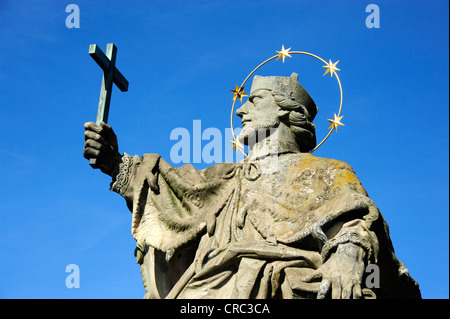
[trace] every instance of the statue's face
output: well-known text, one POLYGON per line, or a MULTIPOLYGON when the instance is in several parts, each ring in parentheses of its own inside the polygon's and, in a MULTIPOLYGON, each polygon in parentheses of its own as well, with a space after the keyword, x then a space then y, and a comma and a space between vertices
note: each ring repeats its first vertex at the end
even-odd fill
POLYGON ((254 135, 259 131, 278 127, 280 121, 278 115, 279 108, 271 92, 268 90, 261 89, 254 92, 250 95, 248 101, 241 106, 235 113, 242 119, 242 130, 238 136, 238 139, 242 142, 246 144, 250 136, 254 135))

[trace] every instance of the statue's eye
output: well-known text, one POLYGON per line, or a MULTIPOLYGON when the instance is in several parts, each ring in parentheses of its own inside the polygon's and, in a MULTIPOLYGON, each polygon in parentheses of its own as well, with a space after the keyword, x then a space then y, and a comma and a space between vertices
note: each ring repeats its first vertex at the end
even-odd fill
POLYGON ((253 97, 251 102, 254 104, 256 104, 260 102, 261 98, 257 96, 253 97))

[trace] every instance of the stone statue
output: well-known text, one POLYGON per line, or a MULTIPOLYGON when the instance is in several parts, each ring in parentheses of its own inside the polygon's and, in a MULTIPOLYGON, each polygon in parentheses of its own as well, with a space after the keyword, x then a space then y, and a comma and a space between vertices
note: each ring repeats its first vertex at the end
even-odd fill
POLYGON ((144 298, 404 298, 421 298, 417 282, 411 278, 406 267, 395 257, 386 222, 349 165, 340 161, 316 157, 307 152, 316 146, 315 127, 312 122, 317 112, 316 104, 298 81, 298 77, 295 73, 290 77, 254 77, 249 98, 235 113, 242 118, 242 129, 237 139, 250 147, 247 158, 239 163, 220 163, 198 171, 190 163, 176 169, 156 154, 146 154, 140 157, 119 153, 117 139, 111 127, 105 123, 86 123, 84 158, 95 158, 102 172, 112 177, 111 189, 124 197, 132 215, 132 234, 138 243, 134 254, 140 266, 146 293, 144 298))

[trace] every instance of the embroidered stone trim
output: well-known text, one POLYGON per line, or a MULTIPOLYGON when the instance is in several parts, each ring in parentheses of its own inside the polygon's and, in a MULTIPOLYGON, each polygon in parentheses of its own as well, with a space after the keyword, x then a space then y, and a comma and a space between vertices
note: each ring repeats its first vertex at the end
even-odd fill
POLYGON ((322 259, 324 262, 328 258, 330 254, 332 249, 336 247, 340 244, 344 244, 349 242, 359 246, 365 250, 367 254, 368 260, 370 260, 372 253, 372 248, 370 242, 366 239, 361 237, 358 233, 354 232, 347 232, 342 234, 339 238, 334 238, 328 241, 324 246, 321 253, 322 259))
POLYGON ((128 183, 130 176, 133 163, 133 159, 132 156, 125 154, 122 158, 121 162, 119 165, 119 171, 116 177, 115 181, 112 185, 110 189, 115 192, 119 193, 120 195, 124 195, 128 185, 128 183))

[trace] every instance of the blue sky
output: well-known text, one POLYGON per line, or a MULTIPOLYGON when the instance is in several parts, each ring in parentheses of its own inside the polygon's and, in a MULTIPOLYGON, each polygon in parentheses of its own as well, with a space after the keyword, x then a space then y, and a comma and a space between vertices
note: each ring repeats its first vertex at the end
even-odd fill
MULTIPOLYGON (((176 141, 170 139, 171 131, 181 127, 193 133, 193 120, 201 120, 201 131, 213 126, 224 133, 229 126, 232 90, 259 63, 272 56, 284 45, 294 50, 311 52, 327 60, 337 61, 344 91, 343 124, 314 155, 341 160, 350 164, 389 224, 391 236, 397 255, 420 285, 423 298, 448 298, 449 133, 448 1, 183 1, 26 1, 0 0, 0 152, 2 159, 0 192, 0 298, 142 298, 144 290, 133 254, 135 242, 131 235, 131 216, 120 196, 108 190, 111 179, 90 167, 82 156, 84 122, 95 121, 101 80, 101 70, 88 54, 89 44, 96 43, 105 51, 107 43, 114 42, 118 49, 117 66, 130 83, 128 92, 113 91, 109 121, 118 136, 120 151, 131 154, 158 153, 170 162, 170 151, 176 141), (367 29, 365 8, 372 2, 380 7, 380 29, 367 29), (67 29, 65 8, 72 2, 80 8, 80 28, 67 29), (80 270, 80 288, 68 289, 65 284, 68 264, 77 264, 80 270)), ((295 56, 284 63, 276 61, 261 68, 257 74, 289 76, 293 72, 299 73, 299 79, 320 107, 315 122, 319 139, 327 133, 328 119, 337 111, 339 92, 334 78, 324 77, 321 62, 305 56, 295 56)), ((207 167, 208 163, 194 163, 197 168, 207 167)), ((223 150, 231 146, 224 137, 223 150)), ((197 141, 203 148, 209 141, 197 141)))

